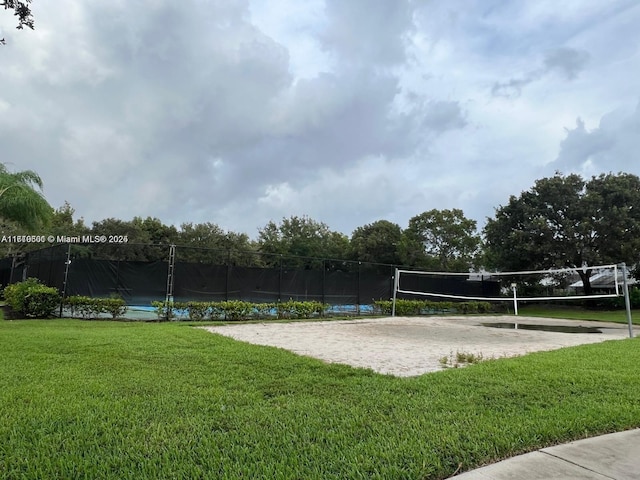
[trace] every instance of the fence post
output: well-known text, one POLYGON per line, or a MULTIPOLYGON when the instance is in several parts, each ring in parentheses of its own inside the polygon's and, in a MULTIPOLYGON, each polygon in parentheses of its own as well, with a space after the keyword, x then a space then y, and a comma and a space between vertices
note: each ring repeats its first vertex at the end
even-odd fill
POLYGON ((168 268, 167 273, 167 283, 165 303, 165 320, 169 321, 171 317, 171 313, 170 309, 174 308, 173 307, 174 297, 174 272, 175 264, 176 246, 172 244, 169 247, 168 268))
POLYGON ((361 296, 361 268, 362 262, 358 260, 357 281, 357 286, 356 307, 356 313, 359 317, 360 314, 361 296))
POLYGON ((14 253, 12 258, 12 262, 9 281, 9 284, 12 284, 14 281, 14 272, 16 268, 20 266, 20 261, 21 259, 23 264, 26 258, 25 254, 21 253, 14 253))
POLYGON ((227 249, 226 275, 225 282, 225 301, 229 301, 229 290, 230 278, 231 250, 227 249))
POLYGON ((281 254, 280 253, 279 260, 279 272, 278 293, 278 303, 281 303, 282 299, 281 300, 282 290, 282 283, 283 267, 282 263, 283 259, 283 255, 281 254))
POLYGON ((21 281, 26 281, 28 274, 30 255, 31 254, 27 253, 26 252, 25 257, 24 266, 22 272, 22 277, 21 281))
POLYGON ((52 280, 53 272, 53 265, 55 257, 54 255, 56 247, 51 246, 53 247, 49 247, 49 269, 47 279, 47 285, 51 285, 53 284, 52 280))
POLYGON ((325 303, 325 295, 326 271, 326 267, 325 260, 323 257, 322 262, 322 288, 321 295, 323 306, 325 303))
POLYGON ((392 305, 392 309, 391 316, 395 318, 396 312, 397 289, 399 285, 398 276, 398 269, 396 266, 393 277, 393 286, 392 305))
MULTIPOLYGON (((628 324, 629 337, 632 338, 634 337, 633 329, 633 325, 631 313, 631 307, 630 302, 628 285, 627 276, 627 271, 626 264, 622 262, 621 266, 623 277, 623 283, 625 302, 626 316, 628 324)), ((617 282, 617 279, 614 280, 617 282)))
POLYGON ((67 248, 67 252, 65 262, 65 267, 63 279, 62 292, 59 311, 59 316, 61 319, 63 310, 63 306, 66 296, 67 291, 67 287, 68 275, 71 262, 70 255, 71 248, 71 244, 69 243, 67 248))
POLYGON ((391 299, 393 297, 395 288, 395 272, 397 268, 397 266, 395 265, 391 265, 390 267, 390 271, 389 294, 387 298, 391 299))

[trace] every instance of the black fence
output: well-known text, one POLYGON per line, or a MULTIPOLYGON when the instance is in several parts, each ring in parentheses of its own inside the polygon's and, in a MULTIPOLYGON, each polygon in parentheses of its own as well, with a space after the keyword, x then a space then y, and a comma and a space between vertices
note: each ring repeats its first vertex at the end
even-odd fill
MULTIPOLYGON (((204 301, 241 300, 259 303, 293 300, 300 301, 314 300, 334 306, 352 306, 371 305, 375 300, 390 299, 393 295, 393 285, 396 266, 341 260, 274 255, 228 250, 211 250, 188 247, 160 245, 92 245, 62 244, 0 260, 0 281, 2 286, 32 277, 37 278, 47 285, 58 288, 65 296, 80 295, 95 297, 120 296, 131 306, 149 306, 152 301, 163 301, 170 295, 174 301, 204 301)), ((465 277, 416 277, 411 279, 411 289, 460 295, 495 296, 499 290, 499 283, 490 281, 470 281, 465 277)), ((411 298, 402 294, 400 298, 411 298)))

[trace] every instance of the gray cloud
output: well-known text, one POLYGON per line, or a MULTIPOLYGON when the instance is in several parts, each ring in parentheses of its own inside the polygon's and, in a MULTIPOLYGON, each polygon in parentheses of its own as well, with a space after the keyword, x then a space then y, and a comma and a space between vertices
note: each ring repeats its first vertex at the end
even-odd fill
POLYGON ((467 124, 464 113, 458 101, 430 101, 427 106, 425 114, 423 118, 423 126, 435 132, 440 133, 448 130, 464 128, 467 124))
POLYGON ((369 155, 397 156, 406 154, 416 143, 413 133, 404 127, 409 119, 391 111, 398 91, 398 76, 371 65, 393 65, 404 61, 404 41, 411 24, 409 2, 384 2, 366 9, 341 2, 327 3, 327 28, 322 40, 335 58, 336 70, 311 79, 300 79, 294 84, 289 71, 287 50, 248 23, 247 2, 185 2, 178 6, 170 2, 149 2, 126 6, 109 2, 74 7, 79 21, 69 31, 55 31, 55 41, 37 46, 45 53, 37 83, 25 93, 35 105, 48 96, 63 114, 48 119, 42 152, 34 153, 33 162, 45 164, 45 156, 53 153, 59 163, 49 171, 51 176, 61 168, 68 172, 66 197, 94 217, 143 215, 151 213, 176 220, 189 214, 171 211, 174 205, 189 205, 202 215, 215 215, 214 204, 242 201, 263 194, 267 186, 285 180, 292 185, 303 184, 316 165, 341 169, 369 155), (99 200, 109 190, 131 201, 115 206, 99 200), (66 45, 78 45, 74 53, 66 45))
MULTIPOLYGON (((255 0, 144 0, 132 2, 58 0, 34 3, 37 30, 13 35, 9 45, 0 48, 0 143, 4 160, 17 169, 34 169, 44 178, 46 198, 56 207, 67 200, 89 221, 111 217, 156 216, 167 223, 210 221, 253 236, 266 222, 293 214, 309 214, 345 232, 384 217, 405 226, 410 217, 432 208, 461 208, 480 222, 489 206, 504 203, 514 188, 528 188, 537 177, 569 166, 580 170, 587 160, 605 170, 631 165, 631 152, 637 151, 637 113, 605 115, 596 130, 578 126, 562 136, 562 127, 578 116, 591 120, 637 98, 635 51, 615 32, 635 32, 633 9, 621 17, 606 13, 617 9, 590 2, 599 15, 571 14, 571 43, 561 23, 538 21, 536 15, 556 19, 557 7, 544 3, 535 8, 499 2, 428 3, 405 0, 313 2, 320 18, 306 14, 289 23, 287 16, 305 9, 293 0, 278 0, 273 8, 281 9, 263 24, 250 16, 268 8, 250 9, 255 0), (485 101, 494 78, 493 95, 522 98, 520 102, 485 101), (519 73, 503 74, 506 65, 517 64, 519 73), (525 62, 532 52, 543 52, 536 60, 525 62), (279 28, 274 22, 286 22, 296 28, 279 28), (304 49, 292 48, 299 38, 304 49), (552 161, 563 139, 557 162, 552 161)), ((0 29, 14 20, 0 14, 0 29)))
POLYGON ((586 66, 591 56, 585 51, 562 47, 549 52, 545 55, 544 64, 544 72, 558 71, 564 75, 568 81, 575 79, 578 75, 586 66))
POLYGON ((374 64, 379 66, 388 67, 402 63, 406 56, 405 43, 413 28, 413 11, 414 7, 410 1, 406 0, 371 2, 367 0, 326 0, 326 7, 327 14, 330 20, 329 26, 321 37, 324 47, 340 56, 341 60, 351 64, 370 65, 374 64))
POLYGON ((539 74, 533 72, 528 76, 523 78, 517 79, 512 78, 506 82, 497 82, 492 86, 491 93, 493 97, 516 98, 520 96, 523 88, 539 78, 539 74))
POLYGON ((530 71, 520 78, 512 78, 505 82, 495 82, 491 90, 491 94, 495 97, 516 98, 520 96, 523 88, 534 82, 539 80, 553 72, 559 72, 568 80, 574 80, 586 66, 589 60, 590 56, 586 51, 565 47, 560 47, 547 52, 544 59, 542 66, 530 71))
POLYGON ((615 111, 603 116, 598 127, 588 131, 583 121, 578 118, 575 129, 567 129, 566 138, 561 142, 559 155, 553 163, 556 168, 562 171, 575 171, 589 175, 604 172, 638 172, 637 148, 640 143, 640 103, 637 108, 631 112, 620 110, 615 111))

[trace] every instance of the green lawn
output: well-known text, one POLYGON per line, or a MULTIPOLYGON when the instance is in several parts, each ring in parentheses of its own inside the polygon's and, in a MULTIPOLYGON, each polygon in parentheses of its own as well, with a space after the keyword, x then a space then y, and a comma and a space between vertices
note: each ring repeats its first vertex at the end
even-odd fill
MULTIPOLYGON (((556 307, 545 305, 534 305, 523 306, 519 308, 519 315, 552 318, 560 318, 580 320, 589 320, 622 323, 627 323, 626 310, 620 310, 609 311, 603 310, 591 310, 578 307, 556 307)), ((631 310, 633 324, 640 324, 640 310, 631 310)))
POLYGON ((179 323, 139 323, 64 320, 0 321, 0 478, 83 478, 139 479, 143 478, 394 479, 436 479, 489 462, 556 443, 640 426, 640 374, 640 340, 630 339, 540 353, 514 359, 493 360, 460 369, 452 369, 415 378, 397 378, 340 365, 330 365, 279 349, 245 344, 179 323))

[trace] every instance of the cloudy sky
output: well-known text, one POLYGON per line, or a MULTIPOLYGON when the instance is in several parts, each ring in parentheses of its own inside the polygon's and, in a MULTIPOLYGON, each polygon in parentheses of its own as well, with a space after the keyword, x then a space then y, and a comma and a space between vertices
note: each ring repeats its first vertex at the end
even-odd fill
POLYGON ((0 36, 8 43, 0 48, 0 160, 15 170, 35 169, 43 178, 45 198, 56 208, 68 201, 87 224, 107 218, 157 217, 167 224, 210 222, 254 238, 268 221, 304 214, 348 235, 357 227, 385 218, 405 228, 411 217, 428 210, 459 208, 481 226, 499 205, 557 171, 590 175, 621 171, 640 174, 640 4, 637 0, 447 0, 85 0, 33 0, 36 31, 18 31, 12 13, 0 11, 0 36))

